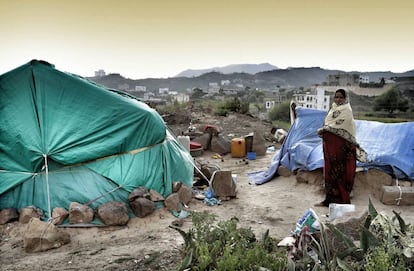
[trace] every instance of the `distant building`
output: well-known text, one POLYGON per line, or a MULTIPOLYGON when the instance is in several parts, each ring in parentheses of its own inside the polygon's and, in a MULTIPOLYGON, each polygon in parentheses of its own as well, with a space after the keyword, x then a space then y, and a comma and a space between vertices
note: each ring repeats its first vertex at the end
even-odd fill
POLYGON ((275 93, 271 93, 273 94, 272 97, 269 97, 265 98, 265 107, 267 111, 270 111, 274 106, 279 105, 287 101, 287 96, 282 94, 275 93))
POLYGON ((208 91, 210 93, 219 93, 220 87, 218 84, 219 83, 214 82, 210 82, 209 84, 208 91))
POLYGON ((371 81, 369 81, 369 76, 367 75, 363 75, 361 74, 359 78, 359 83, 362 84, 367 84, 371 81))
POLYGON ((177 101, 179 103, 189 102, 190 98, 191 97, 187 94, 181 93, 179 93, 173 96, 172 97, 172 101, 177 101))
POLYGON ((106 75, 105 71, 103 69, 99 69, 101 70, 95 71, 95 77, 102 77, 106 75))
POLYGON ((360 75, 356 73, 346 73, 340 72, 342 73, 335 74, 331 74, 327 76, 327 82, 329 86, 352 86, 359 85, 360 81, 360 75))
POLYGON ((167 95, 169 91, 169 88, 159 88, 159 94, 166 94, 167 95))
POLYGON ((146 86, 135 86, 135 91, 144 92, 146 92, 146 86))
POLYGON ((226 86, 230 85, 230 80, 221 80, 221 84, 222 86, 226 86))
POLYGON ((294 94, 293 96, 293 100, 297 105, 298 106, 306 108, 318 109, 321 110, 328 111, 330 107, 330 97, 329 95, 325 95, 325 89, 322 87, 316 87, 310 92, 308 92, 304 94, 294 94))
POLYGON ((265 101, 265 107, 267 111, 269 111, 275 106, 276 102, 272 100, 267 100, 269 101, 265 101))

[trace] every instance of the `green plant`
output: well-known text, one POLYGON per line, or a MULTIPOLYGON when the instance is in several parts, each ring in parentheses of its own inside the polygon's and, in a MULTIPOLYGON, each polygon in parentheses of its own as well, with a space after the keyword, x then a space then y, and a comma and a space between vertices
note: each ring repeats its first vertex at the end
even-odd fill
POLYGON ((249 106, 248 102, 244 101, 237 97, 233 97, 235 98, 228 99, 218 104, 215 111, 215 114, 219 116, 226 116, 228 113, 233 112, 241 113, 243 114, 248 112, 249 106))
POLYGON ((412 270, 414 267, 413 257, 414 251, 414 230, 411 225, 407 225, 400 215, 394 211, 392 219, 380 212, 379 214, 369 199, 368 212, 365 221, 360 230, 360 247, 352 240, 332 224, 328 224, 321 223, 320 231, 309 237, 306 242, 299 242, 295 247, 300 253, 297 252, 290 257, 290 270, 381 270, 412 270))
POLYGON ((269 111, 268 116, 271 121, 279 120, 278 121, 290 122, 290 102, 286 102, 275 106, 269 111))
POLYGON ((229 220, 216 222, 216 216, 210 214, 206 212, 198 213, 196 212, 192 214, 193 227, 187 232, 172 226, 171 227, 179 232, 183 237, 185 241, 183 251, 184 255, 180 270, 218 270, 222 271, 229 270, 259 270, 260 267, 270 270, 285 270, 287 262, 285 251, 278 248, 275 240, 270 237, 268 231, 266 232, 261 240, 257 240, 255 235, 251 229, 241 228, 237 227, 238 220, 235 216, 229 220))

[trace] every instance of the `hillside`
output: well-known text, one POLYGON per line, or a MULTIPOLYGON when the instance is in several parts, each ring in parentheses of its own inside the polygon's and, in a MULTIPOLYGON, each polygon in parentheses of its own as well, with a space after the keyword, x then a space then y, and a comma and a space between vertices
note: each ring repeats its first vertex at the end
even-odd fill
MULTIPOLYGON (((265 90, 273 90, 279 87, 302 87, 307 88, 313 85, 322 84, 326 81, 328 75, 342 73, 345 71, 324 69, 319 67, 312 67, 310 68, 299 68, 279 69, 261 72, 255 74, 243 73, 236 73, 226 74, 218 72, 210 72, 194 77, 176 77, 163 79, 151 78, 136 80, 122 77, 120 74, 111 74, 101 77, 95 77, 87 78, 97 83, 113 89, 133 89, 137 86, 145 86, 148 91, 158 92, 159 88, 168 88, 172 91, 178 91, 180 92, 196 88, 208 89, 210 83, 217 83, 220 87, 222 80, 227 80, 232 83, 225 88, 232 89, 249 88, 253 89, 257 88, 265 90)), ((387 79, 395 77, 405 77, 414 76, 414 70, 403 73, 381 72, 370 72, 362 74, 368 75, 371 81, 377 81, 383 77, 387 79)), ((362 73, 360 72, 351 72, 354 73, 362 73)))
POLYGON ((203 74, 213 72, 217 72, 225 74, 238 73, 242 73, 255 74, 260 72, 278 69, 279 68, 268 63, 262 63, 260 64, 235 64, 229 65, 222 67, 217 67, 205 69, 189 69, 179 73, 174 77, 194 77, 199 76, 203 74))

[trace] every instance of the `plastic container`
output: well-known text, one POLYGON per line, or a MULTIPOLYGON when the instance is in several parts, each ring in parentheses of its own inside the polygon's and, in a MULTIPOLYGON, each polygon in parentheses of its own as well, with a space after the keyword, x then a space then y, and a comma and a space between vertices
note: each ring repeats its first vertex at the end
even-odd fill
POLYGON ((248 160, 255 160, 256 158, 256 153, 254 152, 247 152, 247 156, 248 160))
POLYGON ((255 134, 251 133, 249 134, 244 137, 246 146, 246 152, 249 153, 247 152, 252 152, 253 150, 253 139, 254 135, 255 134))
POLYGON ((182 146, 184 146, 185 149, 189 152, 190 152, 190 137, 188 136, 181 135, 177 137, 179 142, 180 142, 182 146))
POLYGON ((332 203, 330 204, 329 205, 329 220, 332 221, 337 218, 342 216, 346 213, 355 211, 355 205, 353 204, 342 204, 332 203))
POLYGON ((243 138, 233 138, 231 142, 231 156, 234 158, 242 158, 246 156, 246 150, 245 139, 243 138))

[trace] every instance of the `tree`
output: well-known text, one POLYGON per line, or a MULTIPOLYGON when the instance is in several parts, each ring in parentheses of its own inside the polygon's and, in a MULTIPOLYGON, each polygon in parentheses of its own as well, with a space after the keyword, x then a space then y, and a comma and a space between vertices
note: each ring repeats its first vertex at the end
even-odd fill
POLYGON ((286 102, 279 105, 274 106, 270 111, 268 114, 269 119, 273 121, 276 120, 287 122, 290 122, 290 102, 286 102))
POLYGON ((204 96, 203 90, 199 88, 195 88, 194 87, 193 92, 191 95, 191 99, 199 99, 203 97, 201 96, 204 96))
POLYGON ((404 112, 406 112, 409 107, 409 103, 408 99, 404 98, 401 94, 400 90, 398 88, 394 87, 385 93, 377 97, 374 101, 374 109, 375 111, 379 111, 383 110, 389 112, 387 113, 392 114, 397 110, 404 112))

